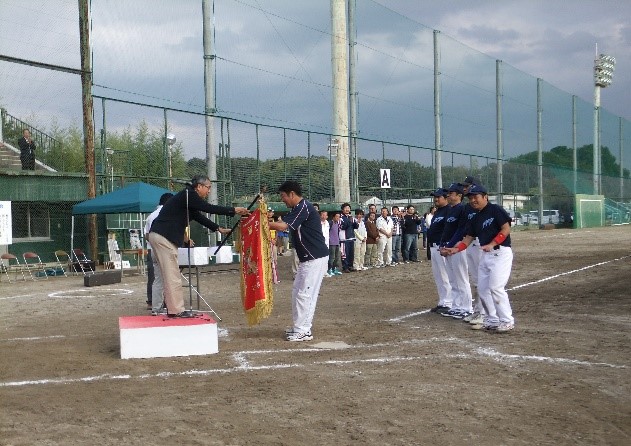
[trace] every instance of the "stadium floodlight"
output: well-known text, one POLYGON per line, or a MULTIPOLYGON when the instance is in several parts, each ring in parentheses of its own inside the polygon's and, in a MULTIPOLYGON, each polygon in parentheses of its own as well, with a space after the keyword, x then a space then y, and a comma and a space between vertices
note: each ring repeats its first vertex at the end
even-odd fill
POLYGON ((605 54, 601 54, 594 60, 594 132, 593 155, 593 184, 594 194, 597 195, 601 192, 601 177, 602 173, 600 148, 600 89, 609 86, 612 81, 616 61, 614 57, 605 54))
POLYGON ((600 56, 596 59, 594 63, 594 81, 596 86, 604 88, 611 84, 616 62, 615 58, 604 54, 600 54, 600 56))

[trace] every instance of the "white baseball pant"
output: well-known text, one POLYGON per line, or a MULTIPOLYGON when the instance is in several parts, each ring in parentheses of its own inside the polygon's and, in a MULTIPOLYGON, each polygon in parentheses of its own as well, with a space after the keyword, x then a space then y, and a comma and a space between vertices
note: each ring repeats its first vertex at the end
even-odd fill
POLYGON ((440 255, 439 249, 437 244, 432 244, 430 249, 431 253, 431 263, 433 276, 435 281, 439 297, 438 304, 439 306, 452 307, 452 290, 447 273, 446 258, 440 255))
POLYGON ((505 287, 509 279, 512 267, 513 253, 511 248, 501 246, 500 249, 494 250, 487 252, 482 251, 480 261, 478 272, 478 293, 480 297, 486 313, 485 318, 485 324, 490 325, 497 325, 502 322, 510 323, 514 323, 510 302, 505 287))

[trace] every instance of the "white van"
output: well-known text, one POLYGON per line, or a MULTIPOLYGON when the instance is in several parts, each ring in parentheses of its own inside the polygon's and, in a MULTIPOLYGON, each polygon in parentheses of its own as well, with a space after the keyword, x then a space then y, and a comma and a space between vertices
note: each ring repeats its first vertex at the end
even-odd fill
MULTIPOLYGON (((541 224, 552 224, 556 225, 564 222, 559 211, 560 210, 543 210, 543 218, 541 224)), ((530 216, 529 224, 539 224, 538 220, 539 210, 530 211, 530 216)))
POLYGON ((559 210, 543 210, 543 224, 558 224, 562 223, 562 219, 559 210))

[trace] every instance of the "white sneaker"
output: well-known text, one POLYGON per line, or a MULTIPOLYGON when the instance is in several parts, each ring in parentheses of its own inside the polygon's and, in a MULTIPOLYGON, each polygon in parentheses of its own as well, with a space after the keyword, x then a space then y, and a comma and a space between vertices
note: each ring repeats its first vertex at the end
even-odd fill
POLYGON ((311 332, 305 333, 298 332, 294 332, 292 333, 287 335, 286 340, 292 342, 296 342, 309 341, 313 340, 313 336, 312 336, 311 332))
POLYGON ((474 313, 473 317, 468 321, 471 325, 483 324, 484 320, 484 316, 478 313, 474 313))
POLYGON ((514 325, 513 323, 503 322, 499 324, 496 329, 496 332, 500 333, 504 333, 510 331, 514 329, 514 325))

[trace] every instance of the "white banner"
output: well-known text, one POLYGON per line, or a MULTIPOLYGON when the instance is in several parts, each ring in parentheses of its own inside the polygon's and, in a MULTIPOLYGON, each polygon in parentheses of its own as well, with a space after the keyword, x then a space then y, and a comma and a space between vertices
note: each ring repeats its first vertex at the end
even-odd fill
POLYGON ((0 201, 0 245, 8 245, 12 244, 12 224, 11 201, 0 201))

